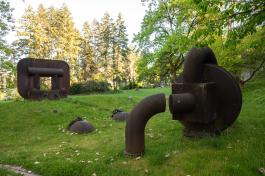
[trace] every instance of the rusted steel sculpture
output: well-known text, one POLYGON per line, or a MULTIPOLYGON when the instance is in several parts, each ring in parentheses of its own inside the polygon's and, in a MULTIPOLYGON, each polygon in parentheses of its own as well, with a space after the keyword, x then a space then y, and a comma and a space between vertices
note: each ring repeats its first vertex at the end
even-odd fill
POLYGON ((185 126, 184 133, 185 136, 194 137, 198 137, 219 134, 233 123, 240 113, 242 102, 242 97, 240 88, 237 82, 231 74, 217 65, 216 57, 211 49, 207 47, 199 49, 197 48, 192 48, 187 55, 185 60, 183 73, 174 85, 172 83, 172 94, 169 98, 169 105, 170 111, 173 115, 173 120, 178 120, 185 126))
POLYGON ((69 67, 67 63, 63 61, 56 60, 36 59, 29 58, 25 58, 20 60, 17 65, 17 83, 18 91, 21 96, 26 99, 40 100, 45 98, 52 99, 57 99, 61 97, 66 97, 69 91, 70 84, 69 67), (52 85, 51 90, 47 91, 40 90, 40 77, 51 77, 52 82, 51 85, 52 85))
MULTIPOLYGON (((231 74, 224 69, 218 66, 216 58, 213 52, 210 48, 206 47, 200 49, 196 48, 192 48, 187 55, 185 59, 183 72, 178 79, 172 86, 172 93, 169 97, 169 108, 174 120, 179 120, 185 127, 183 131, 185 136, 192 137, 199 137, 216 135, 230 126, 236 119, 240 113, 242 102, 242 97, 240 88, 238 84, 231 74)), ((165 96, 161 94, 153 95, 158 98, 151 98, 147 97, 148 101, 144 100, 135 107, 129 115, 126 126, 125 134, 126 142, 125 154, 132 156, 138 156, 143 154, 144 150, 144 128, 148 120, 157 113, 165 111, 165 96)))
POLYGON ((131 156, 138 156, 143 155, 144 151, 144 135, 145 127, 149 119, 153 116, 158 113, 165 112, 166 106, 166 102, 165 95, 163 94, 155 94, 157 95, 152 95, 147 97, 137 104, 136 106, 130 113, 126 123, 125 136, 125 143, 126 145, 125 154, 131 156))

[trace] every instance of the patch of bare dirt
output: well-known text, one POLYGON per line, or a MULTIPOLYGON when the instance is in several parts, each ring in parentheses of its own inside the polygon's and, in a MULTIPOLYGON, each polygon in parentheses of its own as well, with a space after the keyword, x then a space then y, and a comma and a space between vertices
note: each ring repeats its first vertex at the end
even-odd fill
POLYGON ((37 174, 36 174, 29 170, 27 170, 19 166, 10 165, 6 165, 0 164, 0 168, 3 168, 7 170, 15 173, 20 174, 24 176, 41 176, 37 174))

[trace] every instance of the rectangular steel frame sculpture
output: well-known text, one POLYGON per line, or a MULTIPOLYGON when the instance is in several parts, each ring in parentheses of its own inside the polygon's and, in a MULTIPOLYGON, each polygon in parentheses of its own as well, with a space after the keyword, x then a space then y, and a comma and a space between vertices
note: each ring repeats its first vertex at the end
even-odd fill
POLYGON ((66 97, 69 92, 70 82, 69 66, 65 61, 55 60, 38 59, 28 58, 24 58, 19 61, 17 65, 17 85, 18 91, 21 96, 26 99, 40 100, 45 98, 52 99, 57 99, 62 97, 66 97), (47 91, 40 90, 40 77, 51 77, 52 83, 51 90, 47 91))

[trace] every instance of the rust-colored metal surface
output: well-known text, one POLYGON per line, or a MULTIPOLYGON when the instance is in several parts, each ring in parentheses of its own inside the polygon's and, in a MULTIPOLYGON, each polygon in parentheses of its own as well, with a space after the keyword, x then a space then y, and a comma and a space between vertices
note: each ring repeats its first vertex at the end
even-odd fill
POLYGON ((206 64, 212 64, 217 65, 217 61, 215 56, 213 52, 210 48, 206 47, 204 48, 192 48, 187 54, 186 58, 185 58, 183 74, 183 82, 186 83, 200 83, 202 82, 203 74, 203 69, 204 69, 203 65, 206 64))
MULTIPOLYGON (((242 102, 242 97, 240 87, 232 75, 224 69, 218 66, 216 58, 213 52, 210 48, 207 47, 203 48, 192 48, 186 57, 184 64, 184 69, 181 75, 172 86, 172 93, 169 97, 169 108, 174 120, 180 121, 185 127, 183 131, 185 136, 192 137, 199 137, 210 136, 219 134, 233 123, 240 113, 242 102)), ((144 152, 144 130, 147 122, 154 114, 166 111, 165 110, 165 94, 157 94, 146 98, 139 103, 137 105, 130 113, 126 124, 125 137, 125 143, 126 145, 125 154, 131 156, 141 156, 144 152)))
POLYGON ((61 97, 66 97, 69 91, 70 83, 69 67, 67 63, 63 61, 57 60, 35 59, 30 58, 26 58, 20 60, 17 65, 17 85, 18 91, 21 96, 26 99, 40 100, 45 98, 52 99, 57 99, 61 97), (51 86, 52 84, 51 90, 47 91, 40 90, 40 77, 51 77, 51 86))
POLYGON ((153 116, 158 113, 165 112, 166 104, 165 94, 157 94, 156 95, 152 95, 147 97, 137 104, 134 109, 130 112, 129 117, 127 120, 125 131, 125 146, 126 144, 125 153, 126 155, 136 157, 136 156, 140 156, 144 154, 145 143, 144 136, 145 127, 149 119, 153 116))
POLYGON ((185 126, 184 135, 191 137, 200 137, 219 134, 222 131, 229 127, 236 119, 240 113, 242 102, 242 97, 240 87, 232 75, 223 68, 219 67, 217 64, 214 54, 211 49, 206 47, 201 49, 194 48, 188 53, 185 61, 183 74, 179 78, 176 83, 172 85, 172 95, 170 95, 169 104, 171 113, 173 114, 173 119, 178 120, 185 126), (189 93, 194 96, 195 106, 192 104, 184 104, 186 99, 179 104, 175 103, 179 100, 175 95, 181 95, 189 93), (180 105, 189 108, 194 107, 189 111, 182 112, 178 107, 180 105))
POLYGON ((128 113, 123 111, 124 110, 119 109, 115 109, 115 111, 114 109, 111 116, 113 120, 120 121, 126 121, 128 118, 129 114, 128 113))
POLYGON ((77 118, 70 122, 70 124, 68 126, 68 130, 75 133, 80 134, 89 133, 94 131, 95 129, 92 124, 83 119, 79 117, 77 117, 77 118))

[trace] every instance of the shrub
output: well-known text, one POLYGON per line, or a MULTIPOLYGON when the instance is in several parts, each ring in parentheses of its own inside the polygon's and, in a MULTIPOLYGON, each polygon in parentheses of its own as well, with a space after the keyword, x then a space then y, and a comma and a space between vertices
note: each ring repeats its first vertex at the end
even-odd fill
POLYGON ((81 89, 82 85, 82 83, 75 83, 71 85, 70 90, 70 94, 74 95, 75 94, 80 94, 81 92, 82 87, 81 89))
POLYGON ((98 92, 106 92, 110 90, 110 84, 106 82, 102 81, 97 81, 92 80, 85 82, 81 83, 77 83, 73 84, 70 88, 70 94, 82 94, 98 92))
POLYGON ((124 87, 121 88, 124 90, 134 89, 137 88, 141 88, 141 85, 140 87, 138 83, 137 85, 137 83, 133 81, 134 82, 129 82, 129 84, 124 86, 124 87))

